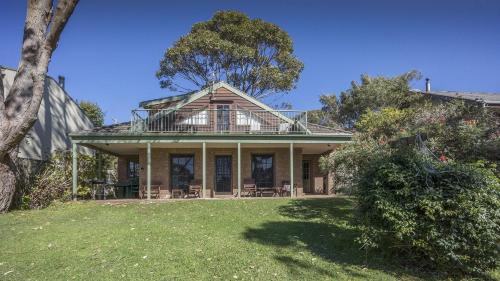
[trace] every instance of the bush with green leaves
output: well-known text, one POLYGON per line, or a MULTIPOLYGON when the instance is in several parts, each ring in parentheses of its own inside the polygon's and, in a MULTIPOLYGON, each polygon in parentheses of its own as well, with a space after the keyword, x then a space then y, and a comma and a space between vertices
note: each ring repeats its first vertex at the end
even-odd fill
POLYGON ((487 167, 483 163, 469 164, 453 162, 440 162, 426 156, 419 152, 411 149, 397 151, 388 155, 372 158, 360 173, 357 184, 357 194, 360 216, 365 227, 359 241, 367 248, 374 247, 382 248, 400 254, 427 268, 433 268, 455 274, 479 274, 495 268, 498 264, 500 239, 500 187, 499 180, 494 173, 495 168, 487 167))
MULTIPOLYGON (((23 195, 23 206, 30 208, 43 208, 48 206, 54 201, 63 201, 71 199, 72 177, 72 156, 70 152, 66 151, 57 151, 51 157, 42 169, 37 174, 31 184, 27 189, 27 193, 23 195)), ((98 168, 97 157, 90 155, 78 154, 78 196, 82 198, 90 198, 90 184, 89 180, 95 179, 98 174, 97 170, 98 168)), ((112 161, 111 157, 105 157, 104 167, 112 165, 112 161)))

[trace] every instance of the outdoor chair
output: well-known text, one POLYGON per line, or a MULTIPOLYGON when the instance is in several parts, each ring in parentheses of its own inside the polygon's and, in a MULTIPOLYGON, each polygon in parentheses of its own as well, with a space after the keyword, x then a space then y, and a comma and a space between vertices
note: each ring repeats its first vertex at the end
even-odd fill
MULTIPOLYGON (((153 198, 158 199, 159 197, 161 186, 160 184, 151 184, 151 198, 153 198)), ((139 195, 140 199, 144 199, 147 198, 147 185, 142 185, 140 186, 139 195)))
POLYGON ((257 192, 255 180, 252 178, 248 178, 243 180, 243 195, 250 196, 256 196, 256 192, 257 192))
POLYGON ((202 185, 202 181, 199 179, 195 179, 194 181, 193 179, 188 187, 188 197, 192 197, 190 196, 196 197, 200 197, 202 185))
MULTIPOLYGON (((289 181, 282 181, 282 186, 280 192, 280 196, 290 196, 291 190, 291 186, 289 181)), ((297 184, 294 184, 294 194, 297 195, 297 184)))

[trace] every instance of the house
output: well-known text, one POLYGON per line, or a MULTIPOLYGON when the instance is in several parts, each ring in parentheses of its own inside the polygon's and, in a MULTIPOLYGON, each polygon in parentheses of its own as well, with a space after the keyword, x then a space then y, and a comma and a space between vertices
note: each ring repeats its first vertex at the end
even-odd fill
POLYGON ((463 101, 467 103, 473 104, 484 107, 493 112, 497 115, 500 115, 500 93, 486 93, 478 92, 444 91, 435 91, 431 90, 430 80, 426 77, 425 91, 419 90, 412 90, 413 93, 421 94, 427 97, 436 102, 447 102, 453 100, 459 100, 463 101))
MULTIPOLYGON (((46 81, 45 89, 38 114, 38 119, 26 136, 21 142, 18 148, 18 158, 35 162, 42 162, 48 159, 53 152, 57 150, 71 150, 71 142, 68 133, 84 130, 88 130, 93 128, 93 124, 77 104, 64 89, 64 77, 60 76, 58 83, 51 77, 47 76, 46 81)), ((4 93, 7 97, 17 71, 16 70, 0 66, 0 75, 3 83, 4 93)), ((89 149, 82 147, 80 152, 87 153, 93 153, 89 149)))
MULTIPOLYGON (((282 186, 288 186, 290 190, 289 194, 300 196, 304 194, 329 194, 334 192, 334 180, 332 176, 321 172, 318 165, 319 157, 336 149, 339 145, 351 141, 351 133, 342 130, 329 128, 313 124, 307 122, 307 112, 295 110, 275 110, 224 82, 218 82, 197 92, 140 102, 141 109, 132 110, 132 121, 115 125, 76 132, 70 134, 75 150, 78 145, 100 150, 118 156, 118 181, 124 181, 137 179, 140 186, 146 190, 149 198, 152 190, 159 190, 159 198, 170 198, 179 193, 186 192, 189 185, 197 181, 201 187, 201 197, 243 196, 245 183, 254 183, 259 189, 270 189, 282 186)), ((77 166, 73 162, 73 191, 76 192, 77 166)))

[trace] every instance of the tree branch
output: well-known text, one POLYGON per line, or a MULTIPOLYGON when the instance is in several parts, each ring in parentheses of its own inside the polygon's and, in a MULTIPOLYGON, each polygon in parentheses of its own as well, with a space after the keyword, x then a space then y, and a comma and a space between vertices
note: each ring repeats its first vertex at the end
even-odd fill
POLYGON ((25 25, 21 60, 11 89, 5 103, 5 119, 0 126, 0 130, 2 133, 0 140, 0 160, 14 148, 25 136, 35 123, 43 96, 45 85, 45 80, 49 62, 53 52, 57 45, 60 35, 79 0, 60 0, 52 18, 52 0, 30 0, 28 4, 28 11, 25 25))
POLYGON ((4 103, 4 98, 5 100, 4 93, 3 76, 4 76, 2 68, 0 66, 0 121, 2 121, 4 113, 5 104, 4 103))
POLYGON ((55 11, 54 16, 50 25, 50 29, 46 38, 46 47, 50 47, 51 53, 57 47, 57 43, 64 28, 68 20, 72 14, 75 8, 79 1, 80 0, 59 0, 55 11))

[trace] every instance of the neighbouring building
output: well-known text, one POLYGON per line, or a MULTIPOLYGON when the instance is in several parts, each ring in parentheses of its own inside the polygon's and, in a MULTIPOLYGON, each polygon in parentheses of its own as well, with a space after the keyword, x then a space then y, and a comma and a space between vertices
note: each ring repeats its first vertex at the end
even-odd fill
MULTIPOLYGON (((275 110, 224 82, 218 82, 211 86, 192 93, 140 102, 141 109, 133 110, 130 122, 70 133, 71 138, 76 147, 83 146, 100 150, 118 156, 118 177, 120 182, 137 180, 139 186, 150 194, 152 190, 158 190, 158 198, 170 198, 177 192, 185 191, 194 182, 198 182, 201 187, 200 197, 218 197, 243 195, 246 184, 254 183, 257 188, 266 189, 287 185, 291 188, 289 195, 318 194, 330 194, 334 192, 335 185, 333 176, 323 173, 318 166, 318 160, 323 155, 329 153, 342 144, 350 141, 352 134, 346 131, 307 123, 307 112, 296 110, 275 110)), ((77 167, 74 167, 74 188, 76 188, 77 167)))
POLYGON ((500 93, 489 93, 475 92, 453 91, 433 91, 431 88, 430 79, 426 78, 425 90, 412 90, 413 93, 421 94, 427 97, 436 102, 447 102, 453 100, 461 100, 467 103, 473 104, 484 107, 493 112, 498 116, 500 116, 500 93))
MULTIPOLYGON (((21 142, 18 148, 18 158, 30 160, 37 162, 47 160, 54 151, 59 150, 67 150, 71 149, 71 141, 68 134, 73 132, 92 129, 93 125, 91 121, 64 89, 64 77, 59 77, 59 83, 47 75, 45 89, 38 114, 38 119, 32 128, 21 142)), ((16 75, 16 70, 0 66, 0 74, 4 88, 4 95, 7 96, 16 75)), ((82 147, 80 152, 89 153, 93 152, 87 148, 82 147)))

